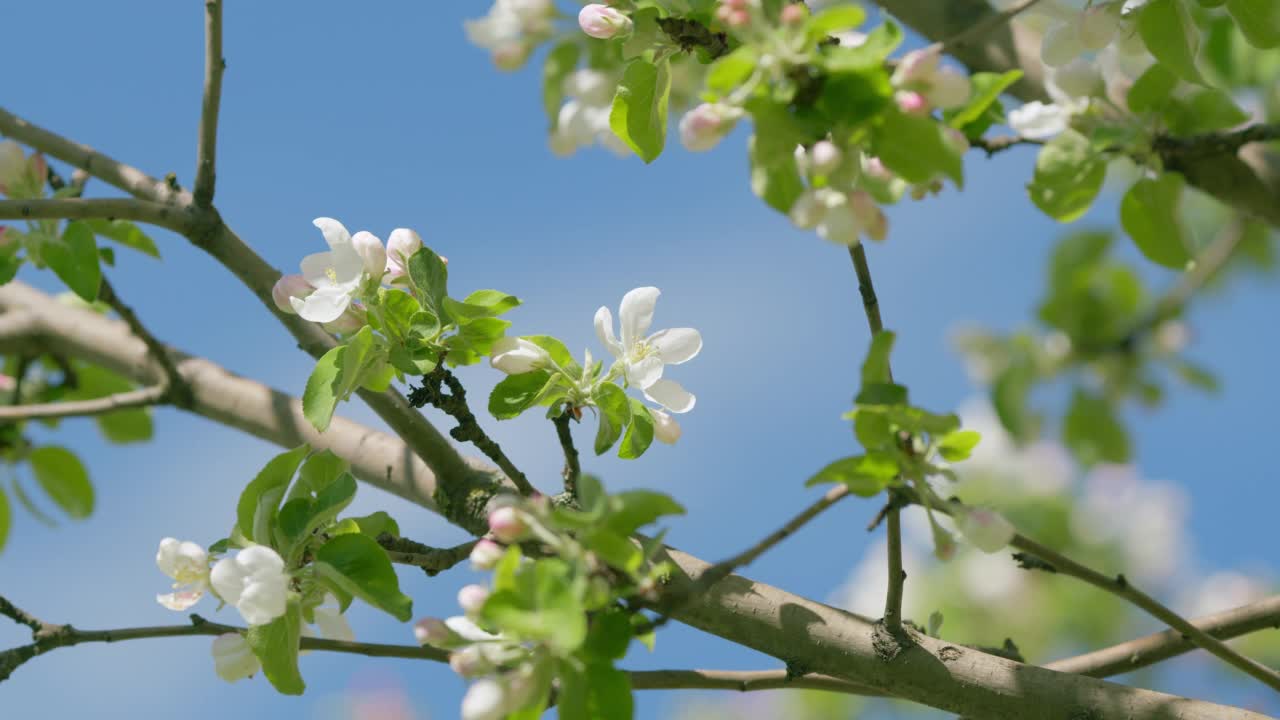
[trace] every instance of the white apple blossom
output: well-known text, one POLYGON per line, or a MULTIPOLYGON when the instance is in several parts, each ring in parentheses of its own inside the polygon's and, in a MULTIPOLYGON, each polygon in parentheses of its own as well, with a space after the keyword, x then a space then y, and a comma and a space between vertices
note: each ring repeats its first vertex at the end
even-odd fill
POLYGON ((968 100, 970 93, 970 84, 967 77, 953 69, 940 67, 940 46, 933 45, 907 53, 898 64, 891 78, 891 83, 895 89, 908 92, 894 97, 905 112, 927 111, 928 107, 921 107, 916 96, 911 96, 910 92, 918 93, 930 106, 944 109, 961 106, 968 100))
POLYGON ((596 70, 580 69, 570 74, 561 86, 567 100, 560 108, 555 129, 550 138, 551 149, 558 156, 572 155, 577 149, 598 143, 620 157, 628 156, 632 152, 626 144, 612 132, 609 120, 616 83, 610 75, 596 70))
POLYGON ((463 616, 453 616, 444 621, 445 626, 463 640, 470 642, 482 642, 496 640, 500 637, 483 630, 470 619, 463 616))
POLYGON ((660 291, 653 287, 639 287, 624 294, 619 311, 621 338, 614 337, 612 312, 604 305, 597 310, 594 320, 596 332, 600 340, 615 358, 628 384, 643 390, 647 398, 673 412, 682 413, 692 409, 696 399, 676 382, 662 379, 664 366, 681 364, 695 357, 701 351, 702 341, 699 331, 691 328, 666 329, 645 337, 652 323, 654 310, 660 291))
POLYGON ((210 572, 208 565, 208 554, 202 546, 190 541, 179 541, 175 538, 167 537, 160 541, 156 562, 160 570, 174 580, 173 587, 175 592, 156 596, 157 602, 170 610, 183 611, 193 606, 208 589, 210 572))
POLYGON ((212 586, 222 600, 234 606, 249 625, 264 625, 285 613, 289 579, 284 570, 284 561, 276 551, 266 546, 255 545, 242 550, 232 557, 222 559, 213 568, 211 574, 212 586))
POLYGON ((329 252, 315 253, 304 258, 301 264, 302 274, 306 281, 315 288, 315 292, 303 299, 293 298, 291 303, 296 312, 305 319, 315 322, 324 323, 338 319, 348 307, 366 279, 365 260, 354 246, 350 235, 344 226, 334 219, 321 217, 312 222, 321 230, 330 248, 329 252))
POLYGON ((472 683, 465 694, 461 704, 461 720, 500 720, 513 708, 508 708, 508 695, 506 687, 497 680, 490 678, 484 678, 472 683))
POLYGON ((1068 128, 1072 113, 1069 109, 1052 103, 1045 103, 1041 101, 1032 101, 1008 112, 1008 125, 1022 136, 1031 139, 1047 139, 1059 134, 1068 128))
POLYGON ((388 282, 394 282, 405 276, 408 272, 407 265, 409 260, 423 245, 421 238, 415 231, 404 228, 397 228, 391 232, 387 242, 385 271, 388 282))
POLYGON ((494 62, 501 70, 513 70, 523 66, 537 41, 551 32, 551 21, 555 13, 553 0, 497 0, 483 18, 464 21, 464 30, 470 42, 489 51, 494 62))
POLYGON ((242 635, 238 633, 227 633, 218 636, 213 640, 211 651, 215 664, 215 671, 220 678, 228 682, 233 682, 256 675, 261 669, 260 662, 242 635))
POLYGON ((552 360, 547 351, 534 343, 519 337, 506 336, 495 342, 491 349, 490 362, 492 367, 510 375, 526 373, 552 365, 552 360))

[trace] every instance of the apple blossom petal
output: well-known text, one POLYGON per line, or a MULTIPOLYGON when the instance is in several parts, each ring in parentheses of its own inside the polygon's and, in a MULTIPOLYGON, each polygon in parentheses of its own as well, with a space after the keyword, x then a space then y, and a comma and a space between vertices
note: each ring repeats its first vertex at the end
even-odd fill
POLYGON ((657 381, 643 390, 647 399, 660 405, 674 413, 684 413, 693 409, 697 398, 687 391, 677 382, 667 379, 657 381))
POLYGON ((613 318, 610 310, 602 305, 597 311, 594 317, 595 330, 600 341, 609 351, 614 356, 620 358, 625 355, 624 349, 614 335, 613 324, 613 318))
POLYGON ((355 635, 349 623, 343 614, 335 607, 320 606, 314 609, 315 624, 318 628, 322 637, 332 640, 351 642, 355 641, 355 635))
POLYGON ((330 275, 330 271, 333 266, 333 252, 320 252, 306 255, 300 263, 301 273, 305 281, 316 289, 335 286, 335 278, 330 275))
POLYGON ((220 678, 228 682, 232 682, 252 676, 261 670, 261 664, 243 637, 238 633, 227 633, 214 638, 211 650, 215 663, 215 671, 220 678))
POLYGON ((351 297, 347 292, 339 288, 326 287, 302 299, 292 297, 290 301, 297 314, 309 321, 321 323, 327 323, 338 319, 346 310, 351 302, 351 297))
POLYGON ((628 384, 642 390, 648 388, 662 377, 664 364, 660 357, 652 355, 633 363, 627 363, 625 367, 625 374, 628 384))
POLYGON ((157 594, 156 599, 158 603, 169 610, 178 611, 184 611, 195 605, 201 598, 204 594, 203 590, 186 590, 167 594, 157 594))
POLYGON ((660 331, 650 337, 647 342, 658 350, 659 356, 664 364, 673 365, 681 364, 697 356, 702 347, 702 340, 699 332, 692 328, 674 328, 660 331))
POLYGON ((351 237, 344 225, 335 219, 324 217, 313 219, 313 225, 320 229, 328 245, 333 249, 344 245, 349 246, 351 242, 351 237))
POLYGON ((463 639, 472 642, 495 640, 498 636, 483 630, 472 620, 464 616, 454 616, 443 620, 446 627, 463 639))
POLYGON ((621 302, 620 309, 621 341, 624 348, 629 348, 644 338, 652 323, 655 306, 660 293, 656 287, 640 287, 632 290, 625 294, 621 302))

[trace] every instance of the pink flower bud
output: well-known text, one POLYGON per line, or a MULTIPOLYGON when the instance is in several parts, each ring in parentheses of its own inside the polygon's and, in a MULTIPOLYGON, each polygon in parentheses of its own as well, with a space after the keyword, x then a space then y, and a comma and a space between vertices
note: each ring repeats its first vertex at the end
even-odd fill
POLYGON ((368 231, 360 231, 351 238, 352 245, 358 255, 363 259, 365 272, 371 276, 380 279, 385 270, 387 259, 387 253, 380 239, 368 231))
POLYGON ((444 621, 438 618, 428 617, 417 622, 414 627, 414 634, 417 641, 420 645, 429 645, 439 647, 447 646, 452 640, 454 636, 444 621))
POLYGON ((458 604, 468 616, 473 617, 479 614, 491 592, 484 586, 477 584, 471 584, 460 589, 457 596, 458 604))
POLYGON ((491 512, 488 518, 489 529, 497 540, 506 543, 512 543, 519 542, 528 531, 528 527, 520 512, 515 507, 500 507, 491 512))
POLYGON ((581 9, 578 18, 579 24, 584 33, 592 37, 600 39, 609 39, 630 33, 633 27, 633 21, 620 11, 607 5, 597 4, 588 4, 581 9))
POLYGON ((781 11, 780 18, 782 24, 792 26, 802 24, 808 16, 807 6, 802 3, 793 3, 785 6, 781 11))
POLYGON ((385 270, 389 281, 394 281, 404 276, 407 272, 407 265, 409 258, 423 246, 420 236, 412 230, 404 228, 398 228, 393 230, 388 239, 386 251, 387 258, 385 270))
POLYGON ((273 287, 272 294, 273 300, 280 311, 289 314, 297 314, 291 303, 291 298, 303 299, 313 293, 315 289, 300 275, 293 274, 282 276, 273 287))
POLYGON ((748 10, 742 9, 740 10, 734 10, 728 14, 726 21, 727 24, 735 28, 741 28, 750 24, 751 20, 751 16, 748 10))
POLYGON ((863 169, 867 176, 875 180, 882 182, 889 182, 893 180, 894 176, 884 165, 880 158, 872 156, 866 159, 863 164, 863 169))
POLYGON ((903 113, 915 115, 925 115, 929 113, 930 109, 929 104, 924 95, 918 92, 912 91, 897 91, 894 96, 894 100, 898 107, 903 113))
POLYGON ((5 374, 0 374, 0 391, 9 392, 16 388, 16 381, 12 376, 5 374))
POLYGON ((959 507, 953 514, 957 527, 968 542, 984 552, 989 553, 998 552, 1009 544, 1015 534, 1015 529, 1003 516, 991 509, 982 507, 959 507))
POLYGON ((816 174, 827 175, 836 170, 842 159, 842 154, 839 148, 833 143, 825 139, 814 144, 809 153, 811 167, 816 174))
POLYGON ((909 52, 904 56, 895 69, 891 81, 893 86, 897 88, 906 88, 926 84, 931 81, 938 69, 940 54, 939 47, 931 46, 926 48, 909 52))
POLYGON ((487 539, 482 539, 474 546, 470 556, 471 568, 478 570, 487 570, 491 569, 501 560, 505 553, 505 548, 497 543, 487 539))
POLYGON ((738 119, 742 116, 743 112, 740 108, 720 103, 703 103, 692 109, 682 117, 679 126, 681 140, 686 149, 696 152, 709 150, 715 147, 723 137, 729 133, 738 119))

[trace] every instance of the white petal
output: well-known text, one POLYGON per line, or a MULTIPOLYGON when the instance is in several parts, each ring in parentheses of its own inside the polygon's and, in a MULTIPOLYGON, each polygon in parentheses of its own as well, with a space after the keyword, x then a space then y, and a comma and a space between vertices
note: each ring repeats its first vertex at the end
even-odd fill
POLYGON ((663 373, 663 360, 655 354, 642 359, 638 362, 625 364, 625 374, 628 384, 642 390, 648 388, 660 379, 663 373))
POLYGON ((339 246, 346 245, 350 245, 351 237, 348 231, 341 223, 334 219, 325 217, 313 219, 313 225, 320 229, 323 234, 326 241, 331 248, 335 249, 339 246))
POLYGON ((499 720, 506 715, 507 694, 505 687, 497 681, 489 678, 485 678, 476 681, 468 689, 462 700, 460 714, 462 720, 499 720))
POLYGON ((244 568, 255 578, 274 575, 284 572, 284 559, 274 550, 268 547, 260 545, 253 545, 239 552, 236 557, 237 563, 244 568))
POLYGON ((649 337, 648 342, 656 348, 663 363, 673 365, 684 363, 697 355, 702 347, 702 340, 700 334, 696 329, 688 328, 674 328, 660 331, 649 337))
POLYGON ((215 670, 219 677, 228 682, 232 682, 249 677, 260 671, 260 663, 243 637, 237 633, 228 633, 214 638, 211 650, 215 663, 215 670))
POLYGON ((352 642, 356 639, 348 620, 335 608, 328 608, 321 606, 314 610, 315 623, 324 638, 341 641, 352 642))
POLYGON ((387 260, 387 251, 378 237, 367 231, 360 231, 353 237, 351 242, 352 246, 363 262, 363 271, 371 276, 380 277, 385 271, 387 260))
POLYGON ((645 395, 649 400, 658 404, 675 413, 683 413, 691 410, 695 407, 696 398, 675 381, 664 379, 656 382, 644 390, 645 395))
POLYGON ((297 314, 305 319, 313 322, 324 323, 332 322, 340 317, 350 304, 351 298, 347 291, 340 288, 329 287, 319 290, 303 299, 291 298, 290 301, 297 314))
POLYGON ((1085 48, 1081 45, 1074 25, 1067 23, 1061 23, 1050 27, 1043 37, 1041 49, 1041 56, 1042 62, 1051 67, 1057 67, 1065 64, 1084 53, 1085 48))
POLYGON ((1071 112, 1054 104, 1046 104, 1039 101, 1032 101, 1008 112, 1008 125, 1024 137, 1035 139, 1047 139, 1064 131, 1068 126, 1071 112))
POLYGON ((203 590, 186 590, 162 595, 158 594, 156 597, 157 602, 165 608, 175 611, 184 611, 195 605, 199 601, 203 594, 203 590))
POLYGON ((287 586, 284 576, 280 575, 279 581, 250 581, 245 587, 236 606, 246 623, 250 625, 261 625, 269 623, 285 613, 287 598, 287 586))
POLYGON ((594 317, 594 322, 597 335, 603 345, 616 357, 622 357, 626 353, 614 335, 612 314, 607 307, 602 306, 597 311, 594 317))
POLYGON ((211 583, 219 598, 228 604, 235 605, 239 602, 248 574, 235 562, 235 558, 225 558, 216 563, 211 572, 211 583))
POLYGON ((498 636, 483 630, 470 619, 463 616, 453 616, 444 621, 445 625, 453 632, 465 640, 473 642, 478 642, 497 639, 498 636))
POLYGON ((660 293, 656 287, 640 287, 632 290, 624 295, 620 307, 621 342, 624 348, 630 349, 633 345, 645 337, 652 323, 655 305, 660 293))
POLYGON ((300 263, 301 273, 308 284, 316 289, 335 286, 335 279, 329 275, 334 263, 333 252, 321 252, 305 256, 300 263))

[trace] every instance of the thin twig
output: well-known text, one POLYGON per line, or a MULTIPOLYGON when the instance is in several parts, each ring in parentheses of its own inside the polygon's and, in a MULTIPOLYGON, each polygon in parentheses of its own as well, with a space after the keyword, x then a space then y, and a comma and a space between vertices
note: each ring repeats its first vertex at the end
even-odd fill
POLYGON ((191 222, 186 213, 170 205, 129 198, 55 198, 49 199, 0 200, 0 219, 34 220, 39 219, 123 219, 143 222, 183 233, 191 230, 191 222))
POLYGON ((5 597, 0 596, 0 615, 7 617, 19 624, 29 627, 34 635, 37 634, 45 627, 45 623, 29 613, 16 606, 5 597))
POLYGON ((682 592, 667 594, 659 606, 660 616, 636 629, 636 634, 642 634, 662 626, 690 600, 701 595, 713 586, 726 578, 736 570, 745 566, 796 532, 816 516, 849 494, 849 488, 842 484, 832 487, 819 499, 769 535, 737 555, 709 567, 698 579, 682 592))
POLYGON ((204 86, 199 131, 197 166, 193 195, 193 201, 197 206, 205 208, 210 207, 214 195, 216 176, 216 144, 222 79, 225 68, 225 60, 222 53, 222 0, 206 0, 205 5, 206 10, 205 39, 206 49, 204 86))
POLYGON ((570 424, 573 418, 572 410, 566 410, 552 421, 556 428, 558 438, 564 454, 565 464, 562 473, 565 494, 570 499, 576 502, 578 498, 578 480, 581 474, 579 454, 574 444, 570 424))
POLYGON ((1045 140, 1016 136, 999 136, 990 138, 975 138, 969 140, 970 146, 984 151, 989 158, 996 154, 1020 145, 1041 146, 1045 144, 1045 140))
POLYGON ((99 299, 114 309, 129 327, 133 334, 144 342, 151 356, 160 366, 164 374, 165 400, 183 408, 190 407, 192 400, 191 388, 176 366, 167 349, 141 322, 134 311, 119 298, 110 282, 104 277, 101 282, 99 299))
POLYGON ((527 478, 505 454, 497 442, 490 438, 480 425, 467 404, 465 389, 449 369, 442 363, 423 378, 421 387, 413 389, 408 398, 410 405, 419 408, 428 404, 441 410, 455 419, 459 424, 448 432, 458 442, 471 442, 483 453, 497 464, 522 494, 532 496, 536 491, 527 478), (448 388, 449 394, 442 392, 442 385, 448 388))
MULTIPOLYGON (((1019 533, 1014 535, 1009 545, 1024 552, 1022 563, 1028 569, 1041 570, 1071 576, 1126 600, 1185 636, 1196 645, 1271 687, 1280 691, 1280 673, 1238 653, 1223 642, 1197 627, 1135 586, 1122 574, 1111 577, 1090 568, 1019 533)), ((945 501, 935 497, 932 504, 934 510, 951 515, 953 507, 959 504, 957 500, 945 501)), ((918 495, 912 495, 913 499, 919 500, 918 495)))
POLYGON ((1003 11, 990 15, 983 20, 970 26, 937 44, 941 52, 948 53, 960 45, 971 39, 985 35, 1037 4, 1041 0, 1023 0, 1023 1, 1003 11))
POLYGON ((129 408, 149 406, 163 403, 168 389, 163 385, 159 385, 86 400, 0 407, 0 422, 8 422, 47 418, 95 416, 129 408))
POLYGON ((383 533, 377 539, 379 543, 386 551, 392 562, 400 564, 411 565, 422 568, 428 576, 433 576, 458 564, 467 559, 478 540, 472 540, 449 548, 435 548, 406 538, 396 537, 388 533, 383 533))

